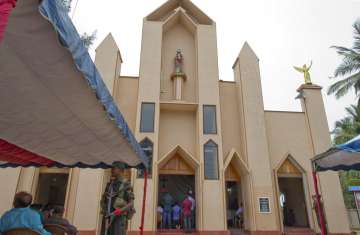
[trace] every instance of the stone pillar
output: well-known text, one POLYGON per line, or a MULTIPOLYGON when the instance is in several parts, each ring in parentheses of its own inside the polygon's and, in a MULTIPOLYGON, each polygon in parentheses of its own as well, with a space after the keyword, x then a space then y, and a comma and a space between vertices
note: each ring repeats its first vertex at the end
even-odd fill
POLYGON ((19 178, 21 168, 7 168, 5 169, 1 169, 0 172, 0 183, 1 187, 0 194, 0 214, 2 214, 6 211, 12 208, 13 199, 15 194, 17 190, 17 185, 19 178))
POLYGON ((183 87, 183 84, 186 80, 186 75, 184 74, 176 74, 176 73, 172 75, 171 78, 173 82, 173 89, 174 99, 179 101, 182 100, 183 97, 182 96, 183 90, 182 92, 183 87))
POLYGON ((36 170, 34 167, 29 167, 25 168, 21 168, 18 183, 16 191, 18 192, 23 191, 25 191, 31 193, 32 193, 34 178, 36 170))
MULTIPOLYGON (((150 21, 144 19, 143 28, 141 52, 140 63, 138 95, 137 114, 135 131, 135 137, 139 142, 145 138, 150 139, 153 143, 153 177, 148 179, 147 192, 147 197, 145 213, 144 230, 147 231, 156 231, 156 217, 157 197, 158 177, 154 177, 157 172, 158 152, 159 119, 160 117, 160 85, 161 63, 161 57, 163 27, 162 22, 150 21), (141 104, 144 102, 150 102, 155 103, 154 132, 140 132, 141 112, 141 104)), ((136 177, 135 170, 132 176, 135 196, 135 208, 137 212, 132 219, 130 225, 130 231, 138 231, 141 223, 141 216, 144 180, 136 177)))
POLYGON ((240 116, 243 127, 241 131, 242 138, 245 140, 243 146, 247 163, 250 170, 249 176, 247 197, 252 198, 252 202, 248 200, 249 205, 245 208, 250 211, 250 231, 255 232, 264 231, 276 233, 280 233, 280 229, 277 224, 277 219, 274 194, 273 188, 272 175, 265 123, 264 109, 261 85, 261 81, 259 67, 259 60, 254 52, 247 43, 245 43, 233 67, 238 96, 238 100, 240 116), (265 197, 269 198, 270 208, 270 213, 265 213, 259 211, 259 197, 265 197))
MULTIPOLYGON (((300 94, 302 109, 305 114, 314 155, 321 153, 329 149, 332 145, 330 137, 330 133, 326 115, 320 86, 313 84, 304 84, 299 87, 298 91, 300 94)), ((325 172, 319 174, 320 190, 324 203, 325 213, 328 225, 329 232, 333 234, 342 233, 350 233, 348 217, 343 198, 339 178, 337 172, 325 172)), ((311 182, 311 193, 314 194, 313 184, 311 182)), ((314 156, 308 156, 311 158, 314 156)))
POLYGON ((222 147, 221 119, 220 110, 218 58, 217 52, 216 29, 216 24, 212 25, 198 25, 196 35, 197 61, 198 85, 198 111, 197 115, 198 131, 198 149, 200 164, 199 180, 197 182, 199 186, 196 197, 198 210, 197 217, 198 229, 205 232, 205 234, 209 234, 209 231, 226 231, 226 219, 225 185, 223 169, 224 158, 222 147), (219 179, 215 180, 209 180, 204 178, 204 145, 210 140, 214 141, 218 145, 219 175, 219 179), (204 134, 203 127, 203 105, 216 105, 217 134, 204 134))
POLYGON ((112 35, 108 34, 106 37, 99 45, 96 49, 95 64, 101 76, 111 95, 114 95, 114 81, 120 76, 120 72, 122 61, 121 55, 118 47, 112 35))
POLYGON ((80 169, 77 177, 78 185, 75 196, 75 206, 74 211, 72 215, 74 225, 77 227, 81 234, 95 234, 101 222, 100 211, 100 201, 103 187, 102 187, 104 172, 102 169, 80 169))

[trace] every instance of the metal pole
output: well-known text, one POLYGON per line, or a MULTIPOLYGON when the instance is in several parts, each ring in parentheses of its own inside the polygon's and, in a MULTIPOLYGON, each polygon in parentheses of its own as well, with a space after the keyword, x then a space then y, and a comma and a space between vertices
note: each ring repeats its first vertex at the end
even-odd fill
POLYGON ((357 201, 357 193, 359 192, 355 191, 353 193, 356 205, 356 209, 358 221, 358 222, 360 226, 360 222, 359 207, 357 201))
POLYGON ((316 195, 316 202, 320 220, 321 232, 322 235, 326 235, 326 229, 324 216, 323 211, 321 205, 320 197, 318 189, 318 184, 317 177, 315 169, 312 173, 313 175, 314 186, 316 195))
POLYGON ((146 202, 147 186, 147 182, 148 174, 147 169, 144 169, 144 188, 143 197, 141 219, 140 231, 140 235, 143 235, 144 229, 144 222, 145 212, 146 202))

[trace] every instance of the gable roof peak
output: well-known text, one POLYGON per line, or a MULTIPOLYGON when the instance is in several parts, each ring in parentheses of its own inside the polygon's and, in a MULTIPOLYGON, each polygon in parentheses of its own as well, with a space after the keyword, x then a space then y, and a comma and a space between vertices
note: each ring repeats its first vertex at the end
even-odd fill
POLYGON ((148 15, 145 19, 151 21, 162 21, 167 18, 167 16, 179 8, 183 9, 183 10, 200 24, 203 24, 210 25, 214 23, 212 19, 209 17, 201 10, 194 4, 189 0, 169 0, 166 2, 154 11, 148 15))

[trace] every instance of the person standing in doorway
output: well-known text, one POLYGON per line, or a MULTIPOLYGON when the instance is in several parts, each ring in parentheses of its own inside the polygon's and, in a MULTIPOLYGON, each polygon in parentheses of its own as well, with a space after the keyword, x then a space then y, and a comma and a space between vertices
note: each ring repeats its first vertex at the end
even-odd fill
POLYGON ((174 206, 172 208, 172 212, 173 224, 176 229, 179 229, 180 227, 180 220, 181 212, 181 208, 178 203, 177 201, 174 206))
POLYGON ((243 229, 244 217, 244 210, 243 203, 241 203, 239 208, 237 209, 236 213, 235 217, 236 215, 236 220, 240 229, 243 229))
POLYGON ((163 212, 163 224, 162 222, 163 228, 167 229, 171 229, 172 228, 171 217, 172 212, 173 198, 170 194, 165 188, 164 191, 165 193, 162 198, 163 212))
POLYGON ((163 208, 160 204, 157 208, 157 224, 158 228, 162 229, 163 227, 162 223, 163 219, 163 208))
POLYGON ((195 214, 196 214, 195 212, 196 204, 193 194, 194 193, 190 190, 188 194, 188 197, 191 202, 192 202, 191 211, 191 228, 194 229, 195 229, 195 214))
POLYGON ((189 194, 182 203, 182 210, 183 216, 184 232, 187 233, 191 233, 192 226, 191 223, 191 212, 192 202, 189 198, 189 194))

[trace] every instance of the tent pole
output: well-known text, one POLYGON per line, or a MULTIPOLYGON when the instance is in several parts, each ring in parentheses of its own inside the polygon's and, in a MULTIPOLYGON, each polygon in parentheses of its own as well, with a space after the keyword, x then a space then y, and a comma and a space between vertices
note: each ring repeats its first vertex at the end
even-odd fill
POLYGON ((313 174, 313 178, 315 191, 316 195, 316 205, 318 210, 319 216, 318 214, 320 221, 321 231, 321 235, 326 235, 326 231, 325 222, 323 211, 321 205, 320 197, 318 187, 318 182, 316 172, 314 169, 312 173, 313 174))
POLYGON ((144 218, 145 214, 146 200, 147 188, 147 184, 148 174, 147 169, 144 169, 144 189, 143 198, 142 207, 141 218, 140 235, 143 235, 144 229, 144 218))

